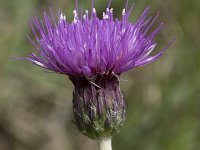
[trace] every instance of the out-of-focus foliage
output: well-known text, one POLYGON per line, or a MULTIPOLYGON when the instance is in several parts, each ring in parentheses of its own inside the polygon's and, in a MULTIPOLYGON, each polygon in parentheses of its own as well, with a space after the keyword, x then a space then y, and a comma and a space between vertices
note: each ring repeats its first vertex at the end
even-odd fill
MULTIPOLYGON (((165 27, 157 38, 159 44, 158 49, 164 47, 175 35, 177 39, 175 43, 160 60, 147 66, 130 71, 122 76, 121 83, 124 93, 127 105, 127 118, 125 126, 121 129, 121 133, 113 138, 113 146, 114 150, 119 150, 123 149, 130 150, 200 150, 200 55, 200 0, 166 0, 148 1, 134 0, 135 6, 131 20, 135 20, 148 3, 151 7, 151 14, 155 15, 158 10, 160 10, 160 17, 158 22, 164 21, 165 27)), ((72 95, 73 87, 67 77, 60 75, 50 73, 46 73, 41 69, 23 61, 14 61, 9 58, 11 56, 27 56, 33 49, 32 45, 28 41, 26 37, 27 33, 32 35, 29 25, 32 16, 42 16, 42 11, 48 10, 51 5, 55 15, 59 7, 63 10, 70 20, 72 16, 75 1, 65 0, 48 1, 42 0, 0 0, 0 150, 92 150, 96 148, 96 143, 79 134, 71 121, 73 119, 72 112, 72 95)), ((116 17, 120 15, 125 1, 119 0, 113 0, 112 7, 114 8, 116 17)), ((106 5, 106 0, 96 0, 95 5, 100 16, 106 5)), ((80 0, 84 8, 90 8, 90 0, 80 0)))

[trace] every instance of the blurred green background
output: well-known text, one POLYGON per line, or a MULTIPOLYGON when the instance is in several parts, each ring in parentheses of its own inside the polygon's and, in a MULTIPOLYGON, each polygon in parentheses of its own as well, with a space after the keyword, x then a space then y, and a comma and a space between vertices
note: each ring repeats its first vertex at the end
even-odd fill
MULTIPOLYGON (((160 10, 160 16, 156 25, 161 22, 165 22, 165 27, 156 38, 159 44, 158 50, 164 47, 174 37, 178 38, 175 43, 165 54, 160 60, 144 67, 134 69, 121 76, 121 84, 127 105, 127 117, 126 124, 121 128, 121 132, 113 138, 113 150, 200 150, 200 41, 200 1, 198 0, 134 0, 135 8, 129 20, 134 21, 146 6, 150 4, 151 10, 151 14, 155 15, 158 10, 160 10)), ((42 69, 24 61, 14 61, 9 58, 11 56, 27 56, 34 48, 27 39, 26 34, 32 35, 29 25, 32 16, 37 16, 42 17, 43 11, 48 10, 51 5, 56 16, 57 8, 61 8, 70 20, 72 17, 72 13, 75 4, 74 0, 58 0, 54 1, 42 0, 0 0, 0 150, 92 150, 97 149, 95 142, 79 134, 71 121, 73 119, 72 112, 72 96, 73 86, 66 76, 49 73, 44 72, 42 69)), ((113 0, 112 5, 115 11, 116 16, 120 16, 125 1, 119 0, 113 0)), ((95 6, 100 16, 107 5, 106 0, 95 0, 95 6)), ((90 8, 90 0, 80 0, 84 8, 90 8)))

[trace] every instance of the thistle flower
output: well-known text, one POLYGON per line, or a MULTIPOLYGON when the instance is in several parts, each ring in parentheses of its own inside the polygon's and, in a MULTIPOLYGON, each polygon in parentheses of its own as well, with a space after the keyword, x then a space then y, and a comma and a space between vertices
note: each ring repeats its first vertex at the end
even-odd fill
POLYGON ((34 26, 31 27, 36 39, 37 44, 29 37, 37 52, 32 53, 29 58, 23 58, 41 67, 54 72, 67 75, 74 85, 73 100, 73 111, 75 120, 74 121, 80 132, 93 139, 99 139, 103 137, 111 137, 119 132, 119 128, 124 124, 125 118, 125 104, 120 87, 119 79, 121 74, 131 69, 145 65, 155 61, 163 55, 166 50, 173 42, 173 41, 156 55, 151 55, 157 44, 154 39, 163 26, 163 22, 152 32, 148 32, 158 17, 158 13, 154 18, 150 17, 147 18, 149 7, 147 7, 139 18, 135 23, 132 23, 128 20, 133 8, 133 4, 128 10, 128 0, 127 0, 126 7, 122 11, 122 17, 119 19, 113 19, 113 10, 110 6, 111 0, 109 2, 107 9, 103 12, 103 16, 99 18, 93 5, 95 0, 92 0, 92 9, 90 15, 87 9, 84 14, 82 10, 78 11, 78 3, 76 0, 76 10, 73 11, 74 15, 74 19, 72 22, 68 22, 65 15, 59 11, 58 16, 58 20, 55 19, 50 8, 51 17, 47 16, 46 11, 44 14, 44 19, 40 21, 35 16, 33 19, 34 26))

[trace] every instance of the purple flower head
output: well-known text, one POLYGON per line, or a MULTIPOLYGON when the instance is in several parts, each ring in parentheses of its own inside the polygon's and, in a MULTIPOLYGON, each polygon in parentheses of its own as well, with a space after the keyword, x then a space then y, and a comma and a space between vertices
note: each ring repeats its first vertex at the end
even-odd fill
MULTIPOLYGON (((152 56, 151 54, 157 43, 153 40, 163 26, 163 23, 155 30, 149 34, 149 30, 157 19, 159 14, 153 18, 151 17, 147 18, 149 7, 147 7, 139 18, 135 23, 132 23, 128 20, 133 8, 133 4, 129 10, 127 6, 122 11, 122 17, 119 19, 113 19, 113 9, 108 7, 103 13, 102 20, 97 15, 95 9, 92 4, 92 11, 90 14, 86 9, 85 13, 78 11, 78 2, 77 5, 76 10, 73 11, 74 15, 74 19, 72 22, 68 22, 65 15, 59 11, 58 16, 58 22, 54 17, 51 10, 51 17, 47 16, 46 11, 44 14, 44 20, 39 21, 37 17, 32 18, 35 26, 32 30, 36 38, 38 44, 36 44, 29 38, 37 51, 37 53, 32 53, 28 60, 39 66, 57 73, 65 74, 71 76, 80 76, 91 77, 109 71, 113 71, 114 73, 119 75, 133 68, 148 64, 160 58, 171 43, 157 54, 152 56), (52 18, 53 24, 51 21, 52 18)), ((94 0, 91 1, 94 3, 94 0)))
POLYGON ((128 10, 128 0, 127 1, 126 8, 122 10, 122 17, 119 19, 113 19, 113 10, 110 6, 111 0, 110 0, 107 8, 103 14, 102 19, 97 16, 95 8, 93 6, 95 0, 92 0, 92 10, 90 14, 86 9, 85 13, 78 10, 78 1, 76 1, 76 10, 73 11, 74 15, 74 19, 72 22, 68 22, 65 16, 59 11, 58 16, 58 20, 55 19, 50 8, 51 17, 47 16, 46 11, 44 14, 44 19, 40 21, 35 16, 33 19, 34 26, 31 27, 36 39, 37 44, 30 38, 29 38, 37 51, 36 53, 32 53, 29 58, 23 58, 39 66, 57 73, 68 75, 74 85, 73 100, 73 111, 75 120, 74 121, 80 132, 93 139, 98 139, 104 137, 110 137, 118 133, 120 127, 124 124, 125 118, 125 104, 120 87, 119 77, 121 73, 125 72, 133 68, 148 64, 160 58, 168 47, 173 43, 173 41, 156 55, 151 55, 157 44, 154 39, 163 26, 161 23, 152 33, 148 32, 158 17, 158 13, 154 18, 148 17, 149 7, 147 7, 139 18, 135 23, 132 23, 128 20, 133 8, 133 4, 128 10))

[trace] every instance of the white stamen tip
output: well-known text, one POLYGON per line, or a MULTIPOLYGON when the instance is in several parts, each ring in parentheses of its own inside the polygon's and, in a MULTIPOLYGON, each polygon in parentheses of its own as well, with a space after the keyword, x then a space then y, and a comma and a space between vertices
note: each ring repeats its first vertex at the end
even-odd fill
POLYGON ((66 20, 66 17, 67 16, 63 15, 63 13, 61 13, 59 19, 61 21, 66 20))
POLYGON ((122 12, 122 15, 125 15, 126 12, 125 7, 122 12))
POLYGON ((78 15, 76 10, 73 11, 74 17, 74 21, 72 21, 76 24, 78 20, 78 15))
POLYGON ((76 24, 78 21, 75 17, 73 22, 76 24))
POLYGON ((38 65, 42 67, 44 67, 46 66, 41 63, 37 61, 32 61, 37 65, 38 65))
POLYGON ((96 9, 94 7, 93 9, 93 13, 96 13, 96 9))
POLYGON ((77 14, 76 10, 73 10, 73 14, 76 15, 77 14))
POLYGON ((111 14, 113 12, 113 8, 111 8, 110 10, 111 14))
POLYGON ((88 14, 88 10, 86 8, 85 13, 88 14))
POLYGON ((85 16, 84 14, 83 19, 86 19, 86 15, 85 16))
POLYGON ((108 19, 110 17, 104 13, 106 12, 103 12, 103 19, 108 19))

